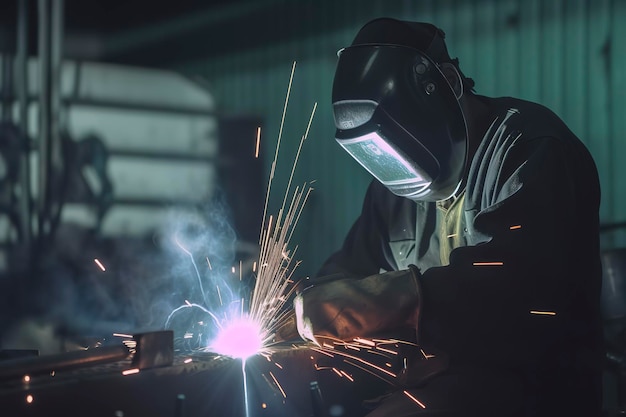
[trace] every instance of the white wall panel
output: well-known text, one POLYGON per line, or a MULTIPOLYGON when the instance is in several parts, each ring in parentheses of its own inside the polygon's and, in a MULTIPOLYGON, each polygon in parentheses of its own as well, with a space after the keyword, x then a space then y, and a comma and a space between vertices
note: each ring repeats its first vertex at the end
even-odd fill
POLYGON ((216 156, 218 150, 217 121, 214 117, 172 114, 159 112, 124 110, 86 106, 74 106, 69 113, 67 126, 71 136, 78 139, 94 132, 101 137, 109 147, 115 150, 123 150, 161 152, 169 151, 174 153, 191 152, 199 156, 216 156))
POLYGON ((124 199, 128 198, 141 199, 161 199, 174 202, 178 200, 185 202, 194 201, 200 203, 212 195, 216 180, 216 173, 215 166, 211 163, 196 161, 170 161, 163 159, 151 159, 116 157, 109 160, 109 174, 114 186, 114 191, 116 198, 124 199))
MULTIPOLYGON (((61 75, 61 89, 64 102, 60 126, 76 143, 90 135, 98 137, 105 146, 107 165, 106 171, 113 187, 113 207, 105 215, 102 232, 106 235, 138 233, 157 226, 162 220, 159 207, 166 207, 177 202, 188 204, 201 203, 211 198, 216 184, 216 168, 219 158, 217 123, 214 98, 204 87, 173 71, 84 62, 68 62, 64 63, 61 75), (116 200, 123 200, 123 206, 117 207, 116 200)), ((38 197, 40 160, 37 152, 39 128, 37 95, 39 90, 37 61, 33 58, 29 62, 29 89, 33 99, 29 106, 28 133, 35 149, 31 154, 31 190, 36 202, 38 197)), ((90 227, 96 224, 93 207, 67 204, 62 214, 62 220, 90 227)), ((17 103, 14 103, 14 114, 17 121, 17 103)), ((7 228, 0 225, 0 233, 7 228)))

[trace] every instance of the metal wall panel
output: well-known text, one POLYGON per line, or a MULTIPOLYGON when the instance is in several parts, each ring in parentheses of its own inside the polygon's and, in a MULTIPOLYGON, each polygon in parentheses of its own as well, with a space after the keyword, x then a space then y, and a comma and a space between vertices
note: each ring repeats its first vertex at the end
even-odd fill
MULTIPOLYGON (((358 214, 369 176, 333 143, 334 129, 329 101, 337 49, 348 44, 362 23, 376 16, 387 16, 432 22, 445 29, 451 55, 458 56, 465 74, 475 79, 477 93, 496 96, 513 96, 541 103, 555 111, 588 146, 598 166, 602 189, 601 221, 605 223, 626 221, 626 190, 621 179, 626 177, 626 165, 621 161, 626 152, 626 142, 619 137, 626 129, 624 110, 626 104, 626 29, 622 23, 626 20, 626 2, 622 0, 442 0, 400 1, 394 2, 369 0, 333 2, 320 1, 302 1, 302 13, 292 18, 309 28, 331 26, 333 30, 320 30, 318 35, 274 43, 249 51, 236 51, 216 58, 181 64, 178 69, 191 74, 202 74, 211 84, 219 106, 226 112, 251 112, 265 118, 263 149, 268 169, 278 129, 291 62, 298 61, 281 153, 287 155, 294 152, 312 104, 317 101, 319 105, 309 141, 305 146, 295 182, 316 179, 316 189, 300 225, 300 231, 294 239, 301 245, 298 257, 304 260, 301 272, 313 273, 325 257, 337 246, 358 214), (307 19, 307 12, 317 7, 329 7, 328 23, 307 19)), ((626 246, 626 233, 619 231, 603 235, 603 247, 626 246)), ((276 183, 282 185, 291 168, 287 162, 287 169, 278 171, 276 183)))
MULTIPOLYGON (((611 131, 608 142, 612 144, 612 153, 613 163, 610 170, 613 196, 612 204, 613 208, 610 218, 622 221, 626 220, 626 176, 624 160, 626 153, 626 140, 624 136, 626 129, 626 27, 624 23, 626 18, 626 1, 620 0, 614 0, 611 11, 612 49, 610 65, 611 82, 610 89, 610 95, 611 131)), ((618 235, 615 243, 621 247, 626 246, 626 233, 618 235)))

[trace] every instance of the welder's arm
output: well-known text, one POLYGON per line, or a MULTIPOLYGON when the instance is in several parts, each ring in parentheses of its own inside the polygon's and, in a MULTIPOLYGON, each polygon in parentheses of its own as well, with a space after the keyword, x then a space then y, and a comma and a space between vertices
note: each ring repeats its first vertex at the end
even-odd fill
MULTIPOLYGON (((491 238, 487 243, 455 249, 452 253, 449 266, 430 268, 418 279, 421 299, 419 303, 420 317, 419 342, 446 350, 455 358, 471 358, 488 362, 519 360, 529 361, 548 347, 555 348, 565 340, 589 337, 593 335, 577 335, 585 326, 586 311, 593 311, 598 292, 597 211, 599 198, 597 180, 592 163, 565 148, 556 140, 544 138, 533 141, 529 141, 509 151, 502 169, 477 197, 489 200, 473 220, 475 228, 491 238)), ((353 270, 365 277, 359 267, 366 269, 371 277, 375 273, 369 265, 378 264, 383 269, 387 267, 379 239, 384 236, 376 210, 370 210, 367 221, 359 221, 348 236, 346 248, 330 264, 336 269, 353 270)), ((341 323, 342 306, 314 308, 303 296, 301 330, 309 339, 320 328, 327 334, 342 338, 353 335, 330 321, 336 316, 341 323), (306 315, 314 325, 307 330, 306 315), (307 313, 307 306, 315 311, 315 315, 307 313)), ((369 301, 360 304, 346 296, 348 314, 357 307, 374 311, 361 313, 361 320, 352 320, 349 329, 367 330, 362 324, 375 315, 391 315, 389 319, 372 320, 372 330, 397 321, 407 323, 394 315, 396 306, 391 300, 389 310, 375 310, 369 301)), ((356 298, 373 294, 337 283, 338 288, 356 298)), ((320 286, 318 290, 322 295, 332 288, 320 286)), ((311 293, 311 300, 318 297, 311 293)))
MULTIPOLYGON (((475 217, 474 226, 491 237, 491 241, 475 246, 457 248, 451 253, 449 266, 431 268, 424 272, 421 282, 423 301, 420 334, 422 342, 440 347, 459 360, 509 364, 517 362, 532 363, 549 351, 563 351, 566 345, 581 346, 596 337, 586 333, 597 316, 599 293, 599 265, 597 217, 599 198, 597 179, 591 166, 586 166, 586 159, 577 157, 554 141, 546 139, 525 144, 529 149, 513 149, 510 153, 510 171, 502 173, 503 182, 494 189, 493 202, 475 217)), ((562 356, 562 362, 571 360, 562 356)))
POLYGON ((340 340, 350 340, 356 337, 367 337, 400 328, 417 328, 419 317, 420 295, 419 278, 420 274, 415 265, 406 270, 373 275, 364 278, 344 277, 339 279, 335 276, 330 280, 318 279, 318 283, 306 289, 296 297, 294 304, 298 330, 302 338, 319 344, 323 339, 340 340))

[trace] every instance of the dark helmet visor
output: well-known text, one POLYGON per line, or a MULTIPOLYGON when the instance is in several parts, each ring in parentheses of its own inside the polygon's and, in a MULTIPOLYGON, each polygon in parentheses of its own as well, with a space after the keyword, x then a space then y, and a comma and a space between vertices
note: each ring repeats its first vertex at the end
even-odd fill
POLYGON ((416 200, 436 201, 450 197, 458 187, 465 169, 467 153, 467 130, 462 111, 452 89, 436 64, 420 51, 408 47, 384 45, 359 45, 344 49, 340 53, 333 88, 333 107, 337 130, 336 139, 355 159, 395 194, 416 200))

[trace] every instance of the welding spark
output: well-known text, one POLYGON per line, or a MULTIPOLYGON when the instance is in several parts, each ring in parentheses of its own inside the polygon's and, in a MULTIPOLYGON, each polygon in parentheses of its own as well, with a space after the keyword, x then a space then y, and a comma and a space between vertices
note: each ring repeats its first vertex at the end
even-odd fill
MULTIPOLYGON (((343 363, 359 369, 392 385, 396 385, 396 367, 400 366, 404 369, 408 368, 407 357, 399 357, 401 344, 416 348, 415 353, 420 352, 424 360, 435 357, 426 353, 415 343, 396 339, 372 339, 356 338, 351 342, 344 342, 337 339, 330 343, 325 341, 314 347, 309 347, 310 350, 332 358, 338 356, 343 358, 343 363), (348 350, 357 350, 353 353, 348 350)), ((314 369, 318 371, 329 370, 335 373, 339 372, 353 383, 354 379, 342 369, 331 366, 321 366, 316 363, 315 357, 311 356, 314 369)))
POLYGON ((425 359, 430 359, 435 357, 436 356, 432 354, 428 354, 422 349, 420 349, 421 354, 422 354, 425 359))
POLYGON ((343 359, 345 363, 350 365, 351 366, 362 370, 376 377, 385 380, 380 375, 364 366, 358 364, 358 363, 351 361, 347 359, 343 359))
MULTIPOLYGON (((248 402, 248 391, 246 375, 246 359, 257 354, 264 355, 270 362, 270 356, 264 353, 270 350, 276 332, 290 318, 291 310, 284 307, 295 291, 297 284, 293 277, 300 261, 296 259, 297 246, 292 248, 291 239, 312 189, 309 182, 292 188, 295 169, 304 143, 309 134, 317 103, 314 104, 305 132, 301 135, 298 150, 291 171, 280 208, 276 214, 269 215, 270 192, 277 165, 284 124, 296 66, 295 61, 292 67, 285 99, 274 157, 271 167, 267 188, 259 237, 259 255, 252 268, 253 285, 249 295, 243 297, 230 293, 222 293, 220 286, 216 286, 220 307, 227 308, 214 312, 210 311, 213 306, 208 303, 209 294, 205 293, 201 277, 192 254, 176 237, 175 242, 189 257, 195 270, 203 305, 185 300, 185 304, 172 311, 166 321, 166 328, 172 321, 173 317, 184 309, 198 309, 201 313, 206 313, 214 320, 215 332, 209 336, 204 345, 206 350, 242 361, 246 415, 249 415, 248 402)), ((273 382, 285 399, 286 393, 274 374, 269 372, 273 382)), ((259 156, 261 130, 259 126, 256 137, 255 158, 259 156)), ((243 263, 239 261, 239 281, 243 281, 243 263)), ((206 261, 210 270, 214 270, 207 256, 206 261)), ((225 281, 222 290, 230 290, 225 281)), ((233 265, 231 271, 233 275, 237 272, 233 265)), ((278 368, 282 369, 281 364, 275 363, 278 368)), ((214 302, 213 297, 211 290, 210 300, 214 302)))
POLYGON ((131 368, 133 369, 124 370, 122 373, 122 375, 126 376, 129 375, 136 374, 140 372, 140 369, 136 368, 131 368))
POLYGON ((474 262, 473 265, 476 266, 503 266, 503 262, 499 261, 495 261, 493 262, 474 262))
POLYGON ((264 338, 264 333, 260 325, 252 320, 244 317, 223 324, 223 329, 209 347, 211 351, 236 358, 245 359, 258 353, 263 346, 264 338))
POLYGON ((541 315, 546 315, 555 316, 556 314, 556 312, 548 311, 542 311, 532 310, 531 309, 530 314, 541 315))
POLYGON ((284 398, 288 397, 287 396, 284 390, 279 382, 272 372, 270 371, 269 373, 273 380, 276 385, 279 389, 284 398))
MULTIPOLYGON (((321 349, 313 348, 311 349, 317 352, 332 358, 334 357, 334 355, 321 349)), ((310 358, 313 359, 313 357, 310 358)))
POLYGON ((211 317, 218 328, 222 328, 221 321, 217 316, 209 310, 201 305, 195 303, 191 303, 185 300, 185 304, 182 305, 172 311, 166 321, 165 326, 167 329, 169 325, 174 316, 180 311, 184 309, 191 308, 199 309, 211 317))
POLYGON ((103 272, 106 271, 106 270, 103 264, 96 258, 95 260, 94 258, 94 261, 103 272))
POLYGON ((223 304, 221 293, 218 285, 216 285, 217 292, 220 304, 220 305, 224 305, 223 304))
POLYGON ((384 352, 394 355, 397 355, 398 353, 399 352, 389 349, 383 348, 379 346, 378 345, 377 349, 384 352))
MULTIPOLYGON (((290 190, 295 168, 303 142, 306 140, 317 104, 315 102, 305 134, 301 138, 299 149, 292 167, 282 206, 276 217, 270 215, 268 219, 264 218, 260 236, 260 252, 258 264, 263 266, 258 272, 250 303, 250 318, 261 325, 268 335, 273 334, 288 317, 288 312, 283 309, 284 305, 295 290, 293 274, 300 262, 293 260, 298 247, 290 250, 290 241, 301 214, 312 189, 306 183, 301 186, 296 187, 292 195, 290 190), (287 205, 288 197, 291 193, 291 203, 287 205)), ((270 176, 266 198, 266 209, 264 209, 264 217, 267 213, 267 206, 272 177, 270 176)), ((278 144, 272 168, 277 163, 278 144)), ((294 65, 291 78, 293 78, 294 65)))
POLYGON ((259 154, 260 145, 261 127, 258 127, 257 129, 257 133, 255 151, 255 158, 258 158, 259 154))
POLYGON ((199 271, 195 261, 192 253, 179 241, 178 236, 175 236, 174 239, 176 245, 188 255, 194 268, 202 297, 205 303, 208 304, 206 298, 202 282, 201 275, 199 271))
POLYGON ((136 348, 137 344, 138 343, 134 340, 125 340, 121 342, 127 347, 127 348, 132 350, 136 348))
POLYGON ((354 382, 354 378, 347 373, 343 370, 340 370, 341 374, 345 377, 351 382, 354 382))
MULTIPOLYGON (((385 369, 380 367, 375 364, 364 359, 338 350, 334 350, 333 353, 337 355, 342 356, 351 360, 356 361, 361 363, 367 367, 377 370, 393 378, 397 378, 397 375, 385 369)), ((317 352, 327 354, 321 349, 312 347, 311 349, 317 352)), ((359 368, 363 369, 362 367, 359 368)))
POLYGON ((359 343, 360 343, 373 347, 377 346, 375 345, 377 344, 373 341, 367 339, 359 338, 355 338, 354 340, 359 343))
POLYGON ((418 405, 424 409, 427 407, 424 404, 411 394, 408 391, 404 390, 403 393, 413 401, 418 404, 418 405))
MULTIPOLYGON (((268 185, 259 241, 259 259, 254 263, 253 272, 255 281, 249 299, 240 296, 239 309, 231 308, 226 311, 223 318, 211 312, 201 278, 191 253, 176 236, 175 242, 190 258, 195 269, 204 306, 185 300, 185 304, 172 312, 165 325, 169 324, 174 314, 184 308, 197 308, 210 315, 214 320, 217 327, 215 337, 207 342, 206 349, 225 356, 244 359, 252 355, 262 352, 273 339, 274 333, 289 317, 289 310, 283 307, 295 290, 295 280, 291 278, 300 262, 294 259, 298 247, 291 249, 290 244, 291 238, 312 188, 305 183, 292 189, 291 185, 303 142, 307 139, 317 104, 314 105, 304 135, 301 136, 300 145, 292 167, 281 208, 276 215, 268 215, 269 197, 278 157, 287 107, 295 69, 295 61, 291 73, 273 162, 268 185), (245 305, 249 307, 246 312, 245 305), (257 271, 257 265, 261 266, 257 271)), ((216 286, 220 307, 226 301, 219 286, 216 286)), ((243 281, 243 262, 239 261, 239 281, 243 281)), ((259 146, 260 129, 257 129, 257 151, 259 146)), ((236 274, 236 266, 231 266, 231 274, 236 274)), ((211 263, 207 256, 206 260, 211 270, 211 263)))

